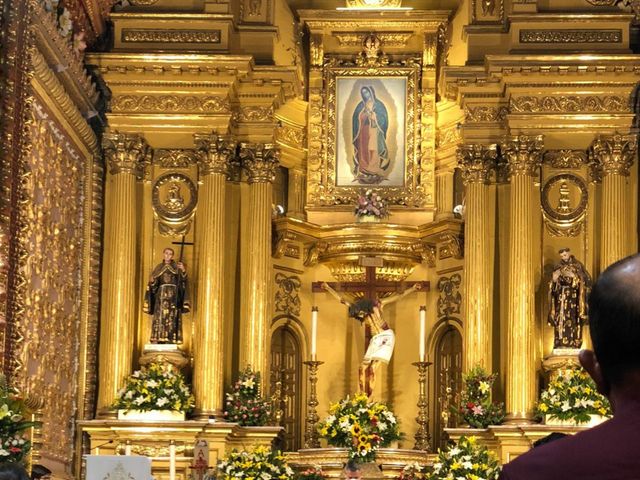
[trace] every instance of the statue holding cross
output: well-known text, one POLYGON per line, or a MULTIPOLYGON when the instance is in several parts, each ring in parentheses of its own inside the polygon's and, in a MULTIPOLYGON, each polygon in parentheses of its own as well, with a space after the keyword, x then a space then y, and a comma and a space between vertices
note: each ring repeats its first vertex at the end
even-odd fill
POLYGON ((366 270, 367 282, 347 282, 340 284, 332 284, 325 282, 313 283, 313 291, 325 291, 329 293, 342 303, 349 307, 349 316, 358 320, 367 328, 366 336, 368 341, 365 354, 359 368, 359 390, 371 396, 375 385, 376 373, 381 363, 388 364, 391 359, 395 343, 395 334, 383 317, 384 306, 394 302, 416 291, 428 288, 428 282, 406 282, 404 290, 400 290, 400 284, 396 282, 376 281, 375 267, 367 266, 366 270), (338 292, 336 288, 350 292, 364 292, 365 296, 361 298, 349 297, 338 292), (393 293, 389 296, 379 298, 378 293, 393 293))

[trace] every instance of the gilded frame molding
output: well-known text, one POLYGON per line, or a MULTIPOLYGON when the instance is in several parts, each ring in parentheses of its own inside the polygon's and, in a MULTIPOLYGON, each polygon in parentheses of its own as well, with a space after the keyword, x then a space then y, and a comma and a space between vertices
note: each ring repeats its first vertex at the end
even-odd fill
POLYGON ((324 93, 321 97, 322 125, 321 135, 323 147, 317 163, 310 162, 309 169, 310 177, 316 181, 309 182, 308 206, 315 207, 338 205, 353 205, 359 193, 364 189, 370 189, 380 194, 391 206, 426 207, 426 199, 423 188, 420 184, 420 172, 421 118, 420 114, 421 96, 420 90, 421 66, 418 61, 411 59, 400 64, 355 66, 351 63, 343 63, 334 58, 328 60, 324 66, 324 93), (404 170, 404 185, 391 187, 370 185, 348 186, 337 186, 336 122, 337 118, 337 77, 388 77, 405 78, 407 83, 405 114, 406 152, 404 170))

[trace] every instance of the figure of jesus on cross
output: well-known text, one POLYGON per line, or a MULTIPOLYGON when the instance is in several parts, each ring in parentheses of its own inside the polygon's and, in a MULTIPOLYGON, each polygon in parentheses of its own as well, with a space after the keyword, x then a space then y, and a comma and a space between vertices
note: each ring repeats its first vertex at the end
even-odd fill
POLYGON ((350 298, 338 292, 327 282, 316 283, 312 286, 314 291, 325 291, 329 293, 342 303, 349 307, 349 317, 357 319, 367 327, 367 336, 371 335, 365 354, 359 368, 359 391, 364 392, 371 397, 375 384, 376 373, 381 363, 389 364, 395 344, 395 334, 383 317, 383 310, 384 306, 394 302, 413 292, 424 289, 428 289, 428 282, 407 282, 411 286, 402 291, 398 291, 400 284, 395 282, 386 282, 376 281, 375 274, 375 267, 368 267, 366 268, 367 276, 367 282, 346 282, 342 284, 333 284, 333 286, 353 292, 365 292, 365 298, 350 298), (377 292, 396 292, 389 296, 380 299, 377 292))

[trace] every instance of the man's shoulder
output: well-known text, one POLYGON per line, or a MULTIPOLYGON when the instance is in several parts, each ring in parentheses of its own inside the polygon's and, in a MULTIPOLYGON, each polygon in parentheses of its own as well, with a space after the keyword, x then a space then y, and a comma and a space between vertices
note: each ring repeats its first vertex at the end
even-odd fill
POLYGON ((611 420, 589 430, 547 444, 529 451, 508 464, 504 468, 503 480, 528 480, 543 479, 547 480, 577 478, 597 478, 598 471, 612 473, 611 468, 618 466, 623 469, 636 468, 640 469, 640 445, 636 442, 638 425, 633 426, 620 421, 611 420))

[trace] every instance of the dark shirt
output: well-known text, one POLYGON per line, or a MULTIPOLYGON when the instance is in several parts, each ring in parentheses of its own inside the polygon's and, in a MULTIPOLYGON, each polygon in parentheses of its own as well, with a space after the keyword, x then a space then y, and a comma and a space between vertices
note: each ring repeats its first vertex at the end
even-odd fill
POLYGON ((632 403, 617 410, 614 418, 583 432, 547 444, 531 450, 504 466, 500 479, 509 480, 640 480, 640 403, 632 403))

